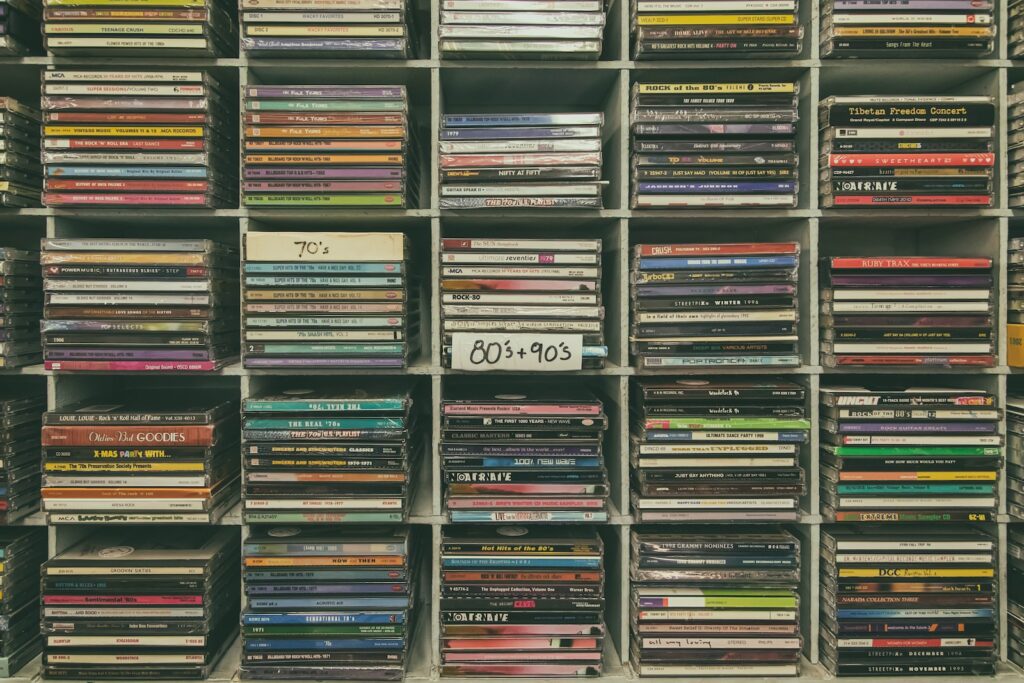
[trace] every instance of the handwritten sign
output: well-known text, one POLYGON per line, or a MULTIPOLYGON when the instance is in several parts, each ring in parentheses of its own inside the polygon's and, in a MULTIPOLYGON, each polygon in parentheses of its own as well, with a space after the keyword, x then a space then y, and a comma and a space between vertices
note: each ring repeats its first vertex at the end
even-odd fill
POLYGON ((457 370, 476 371, 493 371, 544 372, 581 370, 582 366, 582 334, 550 334, 454 333, 452 340, 452 367, 457 370))

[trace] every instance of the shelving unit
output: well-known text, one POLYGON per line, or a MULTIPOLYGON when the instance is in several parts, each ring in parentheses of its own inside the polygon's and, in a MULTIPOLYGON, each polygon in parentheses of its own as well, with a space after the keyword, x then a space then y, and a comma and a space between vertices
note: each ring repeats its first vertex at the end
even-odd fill
MULTIPOLYGON (((1006 270, 1004 257, 1008 236, 1024 235, 1024 210, 1009 210, 1005 177, 999 176, 995 206, 987 209, 822 210, 817 208, 818 100, 832 94, 986 93, 1003 103, 1011 85, 1024 80, 1024 67, 1006 59, 1007 8, 999 3, 997 54, 981 60, 820 60, 818 52, 818 9, 813 0, 801 1, 801 20, 805 30, 803 54, 792 60, 709 60, 637 62, 630 59, 629 0, 611 0, 602 59, 597 62, 440 60, 435 39, 440 0, 416 0, 414 13, 420 51, 417 59, 395 61, 225 58, 215 59, 0 58, 0 93, 37 102, 41 71, 50 66, 200 67, 243 89, 248 84, 407 84, 418 149, 419 206, 405 210, 136 210, 0 209, 0 233, 4 244, 37 247, 40 237, 95 236, 205 237, 238 244, 248 231, 400 231, 408 233, 425 290, 420 352, 406 371, 346 371, 329 373, 340 376, 411 375, 431 398, 431 456, 421 464, 410 522, 428 537, 436 553, 424 571, 426 599, 413 645, 407 681, 436 681, 439 575, 436 554, 443 524, 440 464, 435 456, 440 430, 439 404, 445 385, 468 374, 441 367, 437 286, 439 242, 445 236, 583 236, 603 239, 604 293, 609 361, 606 368, 575 373, 603 396, 610 419, 606 448, 613 512, 603 531, 607 549, 607 621, 611 635, 603 680, 618 683, 634 679, 627 660, 629 637, 629 386, 635 375, 628 354, 630 249, 635 243, 665 241, 798 241, 802 247, 800 282, 800 350, 804 365, 793 369, 686 371, 673 374, 785 375, 809 388, 808 414, 817 425, 820 385, 867 380, 874 372, 840 371, 818 365, 818 258, 829 255, 951 254, 994 258, 998 284, 999 365, 987 370, 886 372, 886 376, 905 375, 907 383, 927 382, 984 388, 996 393, 1003 406, 1008 392, 1024 391, 1024 371, 1006 367, 1006 270), (800 82, 800 195, 795 210, 629 210, 629 92, 633 82, 714 82, 791 80, 800 82), (440 211, 438 207, 437 134, 441 113, 500 111, 604 111, 605 209, 574 211, 440 211)), ((806 658, 799 681, 829 680, 817 660, 820 529, 816 427, 803 457, 808 489, 796 526, 803 543, 802 619, 806 658)), ((248 370, 235 363, 212 375, 118 375, 117 383, 234 387, 244 399, 272 378, 324 375, 325 371, 248 370)), ((0 373, 1 382, 46 382, 50 409, 91 395, 90 388, 110 375, 56 374, 35 366, 0 373)), ((58 553, 89 531, 85 525, 49 527, 49 552, 58 553)), ((237 680, 237 643, 209 680, 219 683, 237 680)), ((996 132, 999 169, 1007 153, 1005 106, 996 132)), ((41 678, 38 662, 26 666, 12 682, 33 683, 41 678)), ((997 680, 1024 680, 1024 672, 1004 662, 997 680)), ((997 527, 1002 548, 1011 521, 1002 502, 997 527)), ((1002 626, 1005 631, 1005 549, 1001 561, 1002 626)), ((219 523, 242 526, 238 507, 219 523)), ((45 525, 44 515, 35 513, 20 524, 45 525)), ((475 381, 502 381, 502 377, 477 377, 475 381)))

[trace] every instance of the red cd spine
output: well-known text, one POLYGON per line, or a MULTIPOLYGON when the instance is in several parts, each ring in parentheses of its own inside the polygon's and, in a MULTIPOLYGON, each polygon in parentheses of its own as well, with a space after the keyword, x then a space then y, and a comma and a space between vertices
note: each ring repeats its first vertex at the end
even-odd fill
POLYGON ((995 165, 995 153, 914 154, 840 154, 828 154, 828 166, 833 167, 947 167, 990 167, 995 165))
POLYGON ((165 426, 63 426, 48 425, 42 428, 42 446, 86 446, 105 445, 110 446, 133 445, 185 446, 214 446, 215 425, 165 426))

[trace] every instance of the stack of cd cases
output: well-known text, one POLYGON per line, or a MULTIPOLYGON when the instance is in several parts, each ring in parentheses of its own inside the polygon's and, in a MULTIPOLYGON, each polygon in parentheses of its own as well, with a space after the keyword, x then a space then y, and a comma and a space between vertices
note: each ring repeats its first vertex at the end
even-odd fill
POLYGON ((1024 207, 1024 91, 1014 83, 1006 97, 1006 104, 1008 132, 1008 156, 1006 161, 1008 181, 1008 205, 1012 208, 1019 208, 1024 207))
POLYGON ((417 573, 414 541, 407 526, 379 527, 367 526, 342 530, 323 527, 270 527, 255 529, 243 545, 246 606, 242 614, 243 649, 241 675, 244 679, 402 680, 414 634, 417 573))
POLYGON ((238 401, 214 394, 199 402, 186 391, 163 390, 157 398, 142 392, 113 399, 93 398, 45 413, 42 430, 43 462, 43 506, 50 524, 155 524, 213 524, 238 502, 240 469, 238 401))
POLYGON ((980 390, 941 388, 873 389, 845 387, 821 387, 822 418, 820 466, 823 515, 831 522, 970 522, 993 521, 998 507, 998 479, 1002 461, 1002 438, 998 432, 1001 414, 993 394, 980 390))
POLYGON ((41 260, 44 270, 44 318, 42 326, 45 369, 59 371, 214 372, 238 358, 238 311, 237 250, 205 239, 109 239, 99 238, 43 239, 41 260))
POLYGON ((785 58, 798 54, 802 48, 803 29, 798 18, 799 0, 743 0, 739 2, 691 2, 687 0, 632 0, 632 29, 634 41, 634 55, 637 60, 678 59, 719 59, 726 58, 749 59, 760 57, 771 59, 785 58))
MULTIPOLYGON (((1018 237, 1008 239, 1007 264, 1007 298, 1006 323, 1008 338, 1008 354, 1012 355, 1017 344, 1024 336, 1024 238, 1018 237)), ((1011 365, 1019 364, 1011 359, 1007 362, 1011 365)))
POLYGON ((878 256, 874 257, 826 257, 822 271, 823 288, 821 294, 822 364, 830 367, 875 366, 993 367, 996 362, 992 259, 984 257, 926 256, 878 256))
POLYGON ((1007 28, 1008 44, 1008 59, 1019 59, 1024 53, 1024 15, 1022 15, 1022 8, 1024 5, 1020 0, 1010 0, 1007 4, 1008 9, 1009 25, 1007 28))
POLYGON ((404 368, 419 349, 419 300, 416 280, 410 277, 407 238, 401 233, 274 233, 250 232, 245 237, 244 288, 244 365, 249 368, 404 368))
POLYGON ((443 0, 438 30, 440 54, 443 58, 588 60, 596 60, 601 56, 607 11, 605 0, 497 0, 486 2, 478 0, 443 0))
POLYGON ((799 620, 800 544, 796 537, 781 528, 730 528, 726 533, 685 527, 649 527, 631 528, 630 595, 632 634, 629 659, 638 676, 703 676, 796 676, 799 672, 802 643, 799 620))
POLYGON ((38 327, 43 308, 42 280, 40 275, 39 252, 0 247, 0 368, 10 369, 39 363, 42 359, 38 327))
MULTIPOLYGON (((40 206, 42 179, 40 123, 41 113, 11 97, 0 97, 0 208, 23 208, 40 206)), ((0 12, 6 6, 0 2, 0 12)))
POLYGON ((99 206, 117 207, 217 208, 234 207, 237 202, 237 160, 235 149, 235 97, 206 71, 72 70, 49 69, 43 72, 43 125, 44 205, 51 207, 99 206))
POLYGON ((0 56, 24 56, 32 54, 38 54, 42 52, 42 42, 40 25, 41 19, 40 4, 31 0, 0 0, 0 56))
POLYGON ((444 366, 451 367, 454 336, 466 333, 561 333, 582 335, 582 368, 603 368, 609 352, 604 339, 604 308, 602 303, 601 264, 602 243, 600 239, 561 240, 532 239, 442 238, 440 261, 441 318, 444 366))
POLYGON ((28 663, 37 657, 42 649, 42 640, 40 636, 40 597, 39 568, 47 556, 47 537, 45 529, 32 527, 26 528, 0 527, 0 584, 4 588, 0 594, 0 676, 10 679, 28 663))
POLYGON ((631 269, 631 351, 640 369, 649 370, 707 366, 760 366, 799 367, 797 282, 800 256, 799 242, 771 243, 635 244, 631 269))
POLYGON ((440 651, 442 676, 559 678, 601 676, 605 629, 604 618, 604 543, 592 528, 554 529, 516 525, 491 528, 452 526, 443 529, 440 552, 441 591, 440 602, 440 651))
POLYGON ((378 377, 375 390, 355 389, 328 392, 292 389, 243 400, 243 449, 245 461, 244 521, 262 524, 404 522, 408 517, 412 492, 410 477, 422 449, 411 392, 407 385, 382 382, 378 377))
POLYGON ((1024 396, 1011 394, 1007 396, 1005 416, 1006 420, 1006 450, 1007 498, 1006 504, 1009 514, 1019 520, 1024 521, 1024 396))
POLYGON ((784 82, 724 83, 634 83, 629 115, 633 137, 631 173, 633 182, 632 209, 663 208, 751 207, 795 208, 798 194, 796 143, 799 83, 784 82))
POLYGON ((42 571, 43 632, 45 636, 44 676, 50 679, 114 680, 136 678, 141 671, 149 677, 183 680, 207 678, 238 635, 240 542, 237 528, 179 529, 155 534, 152 529, 114 529, 94 533, 44 563, 42 571))
POLYGON ((881 3, 864 0, 823 0, 821 4, 822 20, 820 45, 822 57, 845 58, 887 58, 894 59, 919 58, 976 59, 992 53, 996 30, 993 14, 994 4, 991 0, 968 0, 938 4, 927 2, 881 3))
POLYGON ((1009 526, 1008 531, 1007 556, 1007 583, 1008 587, 1007 614, 1007 630, 1006 637, 1008 641, 1007 659, 1020 668, 1024 662, 1024 535, 1020 526, 1009 526))
POLYGON ((441 116, 440 145, 440 209, 529 208, 603 208, 602 155, 602 127, 605 119, 602 113, 517 113, 513 114, 462 114, 441 116))
POLYGON ((781 380, 716 380, 696 379, 642 380, 635 385, 635 410, 631 452, 633 480, 632 506, 637 522, 681 522, 796 521, 805 487, 800 455, 809 439, 811 423, 805 412, 806 391, 802 386, 781 380))
MULTIPOLYGON (((46 394, 42 387, 8 385, 0 395, 0 524, 7 525, 13 524, 39 509, 41 477, 40 456, 40 433, 43 413, 46 409, 46 394)), ((0 592, 0 598, 5 593, 5 589, 0 592)))
POLYGON ((415 202, 415 164, 409 160, 414 147, 410 137, 408 97, 405 86, 287 85, 253 85, 245 88, 244 169, 243 197, 245 205, 255 207, 319 208, 337 206, 361 208, 404 208, 415 202))
POLYGON ((820 661, 833 676, 956 675, 960 677, 994 675, 996 666, 998 619, 998 561, 996 540, 980 527, 963 527, 951 532, 906 525, 889 529, 823 529, 821 559, 821 610, 820 661))
POLYGON ((993 146, 996 109, 994 98, 986 96, 830 96, 819 103, 819 125, 821 129, 820 186, 821 203, 824 208, 843 207, 990 207, 995 199, 992 178, 996 160, 993 146))
POLYGON ((381 59, 386 58, 409 58, 413 53, 412 16, 407 0, 328 0, 312 3, 301 0, 239 0, 242 51, 253 57, 288 58, 295 54, 305 58, 317 56, 336 59, 355 58, 381 59))
POLYGON ((153 3, 142 0, 120 0, 114 5, 103 0, 85 0, 78 2, 63 0, 43 0, 44 10, 43 30, 47 51, 56 55, 123 57, 165 56, 170 58, 231 56, 237 53, 238 38, 234 11, 230 0, 179 0, 153 3))
POLYGON ((503 393, 450 389, 441 401, 442 425, 440 449, 445 487, 445 507, 451 522, 607 522, 609 485, 603 458, 603 436, 608 423, 601 401, 588 391, 517 385, 503 388, 503 393))

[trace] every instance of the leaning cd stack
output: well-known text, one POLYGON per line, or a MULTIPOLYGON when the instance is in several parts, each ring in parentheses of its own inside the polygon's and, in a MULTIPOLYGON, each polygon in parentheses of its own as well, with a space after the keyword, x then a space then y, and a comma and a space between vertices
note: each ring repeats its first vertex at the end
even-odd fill
POLYGON ((441 321, 444 365, 451 368, 453 349, 460 335, 496 333, 577 334, 582 336, 582 368, 603 368, 609 352, 604 339, 604 310, 601 291, 601 239, 561 240, 533 239, 442 238, 440 259, 441 321))
POLYGON ((1008 395, 1006 405, 1006 453, 1007 499, 1006 504, 1008 513, 1013 517, 1024 522, 1024 396, 1016 395, 1008 395))
POLYGON ((142 57, 205 57, 230 56, 237 53, 238 37, 231 0, 116 0, 112 2, 101 0, 44 0, 43 32, 47 51, 51 54, 66 56, 142 57))
POLYGON ((771 378, 764 380, 643 380, 636 384, 634 426, 631 440, 632 504, 637 522, 678 522, 797 521, 800 500, 805 488, 800 454, 809 439, 810 422, 805 413, 805 389, 799 385, 771 378))
POLYGON ((415 623, 416 564, 408 527, 365 527, 348 529, 276 527, 254 530, 243 545, 243 575, 247 605, 241 615, 243 647, 241 673, 242 679, 327 680, 401 680, 404 675, 415 623))
POLYGON ((996 34, 993 14, 994 4, 991 0, 953 0, 946 2, 911 0, 904 2, 877 2, 873 0, 823 0, 821 6, 821 53, 823 57, 845 58, 887 58, 892 59, 915 58, 976 59, 992 53, 996 34))
POLYGON ((689 0, 632 0, 632 30, 636 60, 751 58, 782 59, 792 57, 801 52, 804 28, 798 22, 798 0, 709 0, 704 2, 689 0))
POLYGON ((609 485, 603 457, 603 437, 608 421, 601 401, 587 391, 552 390, 530 385, 509 388, 502 393, 449 390, 441 402, 442 426, 440 449, 445 487, 445 508, 451 522, 604 522, 608 520, 609 485))
POLYGON ((1019 0, 1010 0, 1007 4, 1009 24, 1007 28, 1007 40, 1008 44, 1007 49, 1009 59, 1020 59, 1024 54, 1024 10, 1024 4, 1019 0))
POLYGON ((792 243, 635 244, 631 268, 631 352, 641 369, 649 370, 691 367, 799 366, 797 284, 801 245, 792 243))
POLYGON ((946 532, 912 526, 882 530, 838 529, 822 531, 820 661, 833 676, 956 675, 994 675, 997 657, 996 642, 998 627, 998 564, 995 540, 979 527, 946 532))
POLYGON ((0 584, 3 588, 0 598, 0 676, 10 679, 29 662, 40 654, 42 647, 39 628, 40 620, 40 598, 39 567, 47 557, 47 541, 45 529, 36 528, 5 528, 0 529, 0 584))
POLYGON ((410 473, 421 450, 412 398, 408 387, 399 383, 385 391, 378 379, 375 391, 359 389, 326 393, 309 390, 292 390, 246 399, 243 403, 243 451, 245 460, 244 521, 263 524, 404 522, 408 517, 411 497, 410 473))
POLYGON ((443 530, 440 552, 440 651, 442 676, 559 678, 601 675, 605 631, 603 541, 594 530, 509 526, 490 528, 449 526, 443 530))
POLYGON ((43 308, 42 280, 40 276, 39 252, 0 247, 0 368, 15 368, 39 363, 42 359, 38 327, 43 308))
POLYGON ((631 172, 633 186, 631 205, 632 209, 663 208, 752 207, 794 208, 798 201, 796 141, 799 83, 779 82, 752 83, 635 83, 632 90, 630 123, 633 136, 631 172))
POLYGON ((443 58, 593 60, 601 56, 607 9, 604 0, 442 0, 438 32, 440 53, 443 58))
POLYGON ((11 56, 24 56, 42 53, 42 43, 40 26, 41 18, 39 4, 31 0, 0 0, 0 57, 11 56))
MULTIPOLYGON (((1008 205, 1013 208, 1019 208, 1024 207, 1024 92, 1014 84, 1007 95, 1006 100, 1008 133, 1007 137, 1008 151, 1007 159, 1008 195, 1008 205)), ((1017 246, 1012 248, 1020 251, 1021 247, 1019 240, 1017 246)))
MULTIPOLYGON (((42 182, 42 166, 40 162, 41 143, 40 130, 41 113, 9 97, 0 97, 0 208, 23 208, 40 206, 42 182)), ((6 5, 0 4, 0 11, 6 5)))
POLYGON ((410 136, 408 99, 405 86, 282 86, 258 85, 245 88, 244 165, 243 197, 245 206, 311 208, 333 207, 378 208, 403 208, 415 203, 415 165, 409 162, 413 146, 410 136))
POLYGON ((273 233, 249 232, 245 237, 244 288, 244 366, 250 368, 328 369, 333 368, 404 368, 418 349, 419 305, 415 280, 410 281, 407 238, 401 233, 273 233))
POLYGON ((16 388, 9 386, 0 396, 0 524, 5 525, 13 524, 39 509, 41 477, 40 458, 40 432, 42 425, 42 415, 46 408, 46 394, 41 388, 29 389, 25 387, 16 388))
POLYGON ((1005 635, 1008 643, 1007 659, 1020 668, 1024 663, 1024 535, 1020 526, 1010 526, 1008 530, 1007 553, 1007 584, 1008 588, 1007 621, 1007 631, 1005 635))
POLYGON ((993 319, 994 312, 992 258, 894 256, 890 257, 831 257, 825 259, 821 296, 822 364, 831 367, 930 366, 943 368, 962 367, 993 367, 996 362, 993 319))
POLYGON ((1002 437, 998 434, 1001 415, 994 395, 980 390, 931 388, 874 390, 856 387, 822 387, 820 468, 822 509, 827 520, 837 522, 970 522, 994 521, 998 505, 998 479, 1002 461, 1002 437))
POLYGON ((635 673, 642 677, 673 676, 794 676, 799 673, 802 642, 799 620, 800 544, 796 537, 782 529, 731 528, 725 533, 682 527, 643 527, 631 529, 630 593, 631 627, 630 659, 635 673))
POLYGON ((123 529, 94 533, 47 561, 42 567, 44 676, 49 679, 108 680, 145 678, 186 680, 207 678, 238 635, 240 546, 237 530, 228 528, 204 529, 179 529, 155 533, 152 529, 123 529))
POLYGON ((1007 270, 1006 277, 1007 287, 1006 319, 1005 323, 1007 334, 1007 365, 1014 367, 1024 367, 1024 238, 1016 237, 1008 239, 1008 249, 1006 258, 1007 270))
POLYGON ((51 70, 43 71, 43 125, 44 204, 49 207, 102 206, 116 207, 221 208, 236 206, 237 164, 234 148, 234 97, 206 71, 151 71, 51 70))
POLYGON ((82 238, 42 240, 45 294, 42 327, 45 368, 53 371, 212 372, 238 359, 238 309, 237 252, 232 248, 206 240, 172 239, 156 240, 82 238))
POLYGON ((553 114, 476 114, 444 115, 439 135, 440 209, 525 208, 603 208, 602 155, 602 128, 605 117, 600 113, 557 113, 553 114))
POLYGON ((821 203, 823 207, 990 207, 994 201, 993 174, 996 156, 993 149, 996 108, 994 98, 983 96, 920 96, 834 96, 823 99, 819 106, 821 153, 819 162, 821 203))
POLYGON ((43 462, 43 508, 50 524, 109 523, 129 524, 174 523, 215 524, 239 500, 239 421, 237 400, 221 397, 198 404, 186 394, 166 391, 159 398, 143 395, 125 398, 88 400, 46 413, 42 430, 43 462))
POLYGON ((313 3, 302 0, 240 0, 241 48, 249 57, 289 58, 295 56, 306 58, 317 57, 338 59, 349 58, 409 58, 413 50, 412 18, 407 0, 319 0, 313 3))

